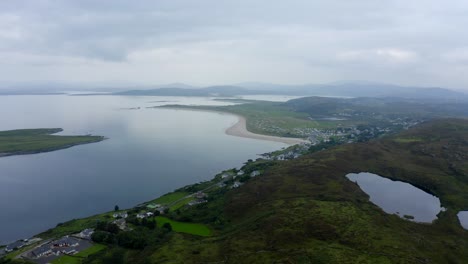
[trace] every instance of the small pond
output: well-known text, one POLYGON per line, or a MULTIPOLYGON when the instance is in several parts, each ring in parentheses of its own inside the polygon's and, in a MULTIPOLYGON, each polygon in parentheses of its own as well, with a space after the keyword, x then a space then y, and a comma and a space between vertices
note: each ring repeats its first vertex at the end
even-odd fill
POLYGON ((462 211, 458 213, 458 217, 461 224, 463 228, 468 230, 468 211, 462 211))
POLYGON ((386 213, 393 214, 397 214, 402 217, 417 222, 421 222, 430 223, 437 218, 437 215, 440 211, 445 209, 441 207, 440 201, 438 198, 419 189, 410 184, 398 181, 393 181, 375 174, 369 173, 351 173, 345 176, 350 180, 357 183, 362 190, 370 196, 370 201, 382 208, 386 213))

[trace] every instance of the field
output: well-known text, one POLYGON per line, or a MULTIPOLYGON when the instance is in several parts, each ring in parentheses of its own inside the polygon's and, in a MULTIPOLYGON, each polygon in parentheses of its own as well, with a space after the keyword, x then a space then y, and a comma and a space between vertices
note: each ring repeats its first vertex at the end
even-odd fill
POLYGON ((102 141, 104 138, 100 136, 71 136, 51 135, 63 131, 59 128, 55 128, 51 129, 27 129, 4 131, 0 131, 0 156, 16 155, 25 154, 29 154, 52 151, 66 148, 78 145, 102 141))
POLYGON ((158 227, 162 227, 165 223, 167 223, 171 224, 173 231, 183 233, 206 237, 211 235, 211 230, 206 226, 202 224, 190 223, 177 222, 165 217, 158 216, 156 219, 158 227))
POLYGON ((183 198, 189 194, 190 193, 184 192, 171 192, 173 193, 166 194, 148 203, 154 203, 158 204, 165 205, 172 203, 178 200, 183 198))

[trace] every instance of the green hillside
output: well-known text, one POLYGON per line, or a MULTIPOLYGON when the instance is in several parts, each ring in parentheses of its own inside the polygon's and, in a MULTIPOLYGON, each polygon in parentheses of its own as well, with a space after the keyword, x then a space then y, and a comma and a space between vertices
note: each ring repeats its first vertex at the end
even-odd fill
POLYGON ((105 138, 101 136, 92 136, 88 135, 84 136, 73 136, 51 135, 63 131, 61 128, 48 128, 46 129, 24 129, 4 131, 0 131, 0 157, 14 155, 29 154, 52 151, 66 148, 78 145, 102 141, 105 138))
MULTIPOLYGON (((468 231, 462 228, 456 215, 459 210, 468 210, 468 128, 468 121, 461 119, 443 119, 423 123, 401 133, 362 143, 346 144, 319 151, 312 147, 308 154, 293 160, 279 161, 260 159, 248 162, 242 167, 243 174, 234 169, 218 174, 213 180, 180 188, 170 195, 178 198, 191 197, 199 191, 206 193, 206 202, 190 206, 186 205, 168 212, 162 217, 154 217, 147 220, 137 220, 134 215, 147 209, 154 201, 142 204, 127 211, 129 215, 128 222, 130 229, 126 231, 110 230, 106 221, 112 221, 111 214, 103 215, 67 222, 41 235, 45 238, 64 235, 66 230, 76 232, 84 228, 97 227, 100 241, 107 245, 107 249, 81 259, 81 263, 464 263, 468 257, 468 231), (369 201, 369 197, 357 185, 346 178, 345 174, 363 171, 410 183, 439 197, 446 210, 431 224, 416 223, 386 213, 369 201), (244 184, 237 188, 232 188, 234 181, 244 184), (257 172, 255 177, 251 177, 252 172, 257 172)), ((156 201, 169 205, 169 201, 161 199, 156 201)))

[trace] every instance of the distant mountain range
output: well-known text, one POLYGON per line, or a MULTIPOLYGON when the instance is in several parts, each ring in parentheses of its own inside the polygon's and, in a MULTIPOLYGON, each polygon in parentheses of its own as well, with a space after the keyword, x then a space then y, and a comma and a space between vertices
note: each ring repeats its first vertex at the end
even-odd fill
POLYGON ((366 82, 342 82, 344 83, 320 84, 290 85, 283 85, 259 83, 243 83, 236 85, 212 86, 198 89, 190 88, 171 87, 151 89, 132 90, 114 93, 118 95, 143 96, 229 96, 252 95, 260 95, 264 94, 275 95, 308 96, 329 96, 352 97, 392 97, 435 100, 468 100, 468 95, 463 93, 443 88, 428 88, 401 86, 366 82))
POLYGON ((94 87, 89 84, 85 84, 81 85, 77 84, 43 83, 35 85, 31 84, 19 85, 1 85, 0 95, 43 94, 50 94, 67 93, 73 91, 79 91, 86 92, 90 94, 102 92, 106 92, 115 95, 138 96, 208 96, 229 97, 245 95, 266 95, 317 96, 358 97, 393 97, 417 99, 438 100, 446 100, 450 101, 459 100, 468 101, 468 94, 444 88, 434 87, 422 88, 424 87, 403 86, 365 81, 341 81, 325 84, 313 84, 291 85, 274 84, 254 82, 246 82, 233 85, 221 85, 205 87, 198 87, 180 83, 173 83, 165 85, 150 86, 125 83, 118 85, 99 85, 94 87))

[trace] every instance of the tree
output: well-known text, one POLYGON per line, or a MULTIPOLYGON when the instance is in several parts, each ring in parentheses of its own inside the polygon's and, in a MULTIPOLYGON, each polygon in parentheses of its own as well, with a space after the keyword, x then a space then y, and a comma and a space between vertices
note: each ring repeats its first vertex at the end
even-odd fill
POLYGON ((146 226, 147 227, 151 230, 154 230, 156 227, 156 222, 153 218, 152 220, 148 220, 146 226))
POLYGON ((107 233, 102 231, 98 231, 94 232, 91 236, 91 239, 95 242, 99 243, 103 242, 107 235, 107 233))
POLYGON ((162 227, 165 229, 169 230, 167 231, 172 231, 172 227, 170 223, 164 223, 162 227))
POLYGON ((115 205, 114 210, 114 211, 118 212, 116 211, 119 211, 119 206, 117 205, 115 205))

